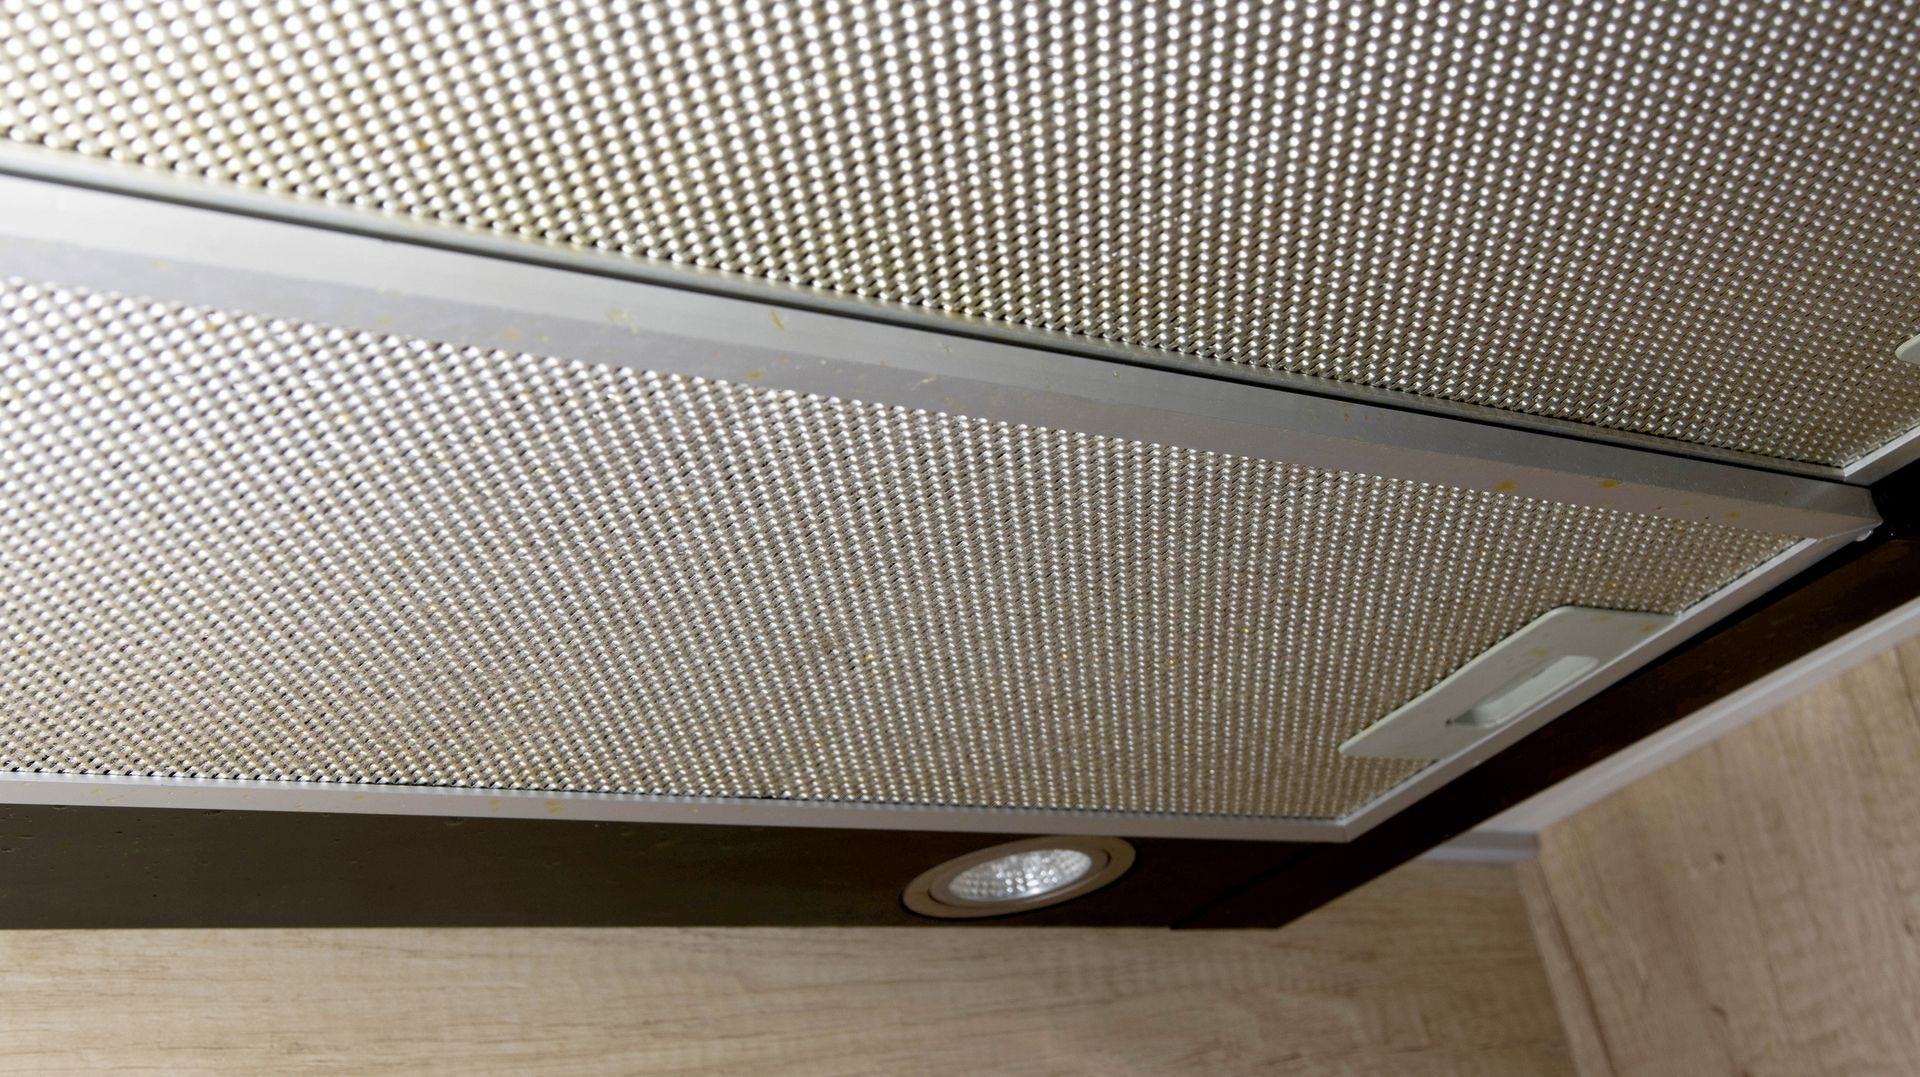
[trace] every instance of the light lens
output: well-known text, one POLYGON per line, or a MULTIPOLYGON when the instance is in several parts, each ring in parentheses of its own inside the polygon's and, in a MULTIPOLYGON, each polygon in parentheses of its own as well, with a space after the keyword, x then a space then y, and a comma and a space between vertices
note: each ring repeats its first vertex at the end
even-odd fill
POLYGON ((1093 870, 1095 862, 1087 853, 1072 849, 1041 849, 1013 853, 980 863, 956 875, 946 888, 957 901, 983 904, 1031 899, 1071 886, 1093 870))
POLYGON ((973 919, 1027 912, 1078 898, 1113 882, 1127 872, 1136 858, 1132 846, 1118 837, 1052 836, 1026 839, 985 848, 940 864, 920 874, 906 888, 901 897, 909 911, 935 919, 973 919))

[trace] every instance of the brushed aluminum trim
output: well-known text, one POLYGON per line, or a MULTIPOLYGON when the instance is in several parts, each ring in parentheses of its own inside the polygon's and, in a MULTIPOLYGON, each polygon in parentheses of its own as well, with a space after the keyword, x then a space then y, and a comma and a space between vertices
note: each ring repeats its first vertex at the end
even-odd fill
POLYGON ((1833 481, 1854 481, 1848 469, 1710 446, 1580 422, 1285 371, 1210 360, 1163 350, 1102 340, 1073 333, 1018 325, 894 301, 849 296, 823 289, 679 263, 642 260, 526 238, 497 236, 438 222, 381 214, 294 195, 218 186, 167 172, 18 143, 0 143, 0 175, 43 180, 185 206, 190 206, 620 279, 738 298, 753 302, 930 330, 949 336, 990 340, 1186 374, 1464 420, 1833 481))

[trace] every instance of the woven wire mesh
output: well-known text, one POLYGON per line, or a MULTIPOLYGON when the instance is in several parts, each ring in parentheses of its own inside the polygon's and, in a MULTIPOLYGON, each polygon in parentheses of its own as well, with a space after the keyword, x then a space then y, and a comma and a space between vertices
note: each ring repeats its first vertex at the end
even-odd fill
POLYGON ((1920 325, 1919 22, 1905 4, 1812 3, 1455 4, 891 3, 400 0, 264 6, 200 0, 82 4, 16 0, 0 9, 0 137, 241 186, 628 258, 693 265, 1160 349, 1796 460, 1843 465, 1920 424, 1920 372, 1891 355, 1920 325))
POLYGON ((1357 808, 1419 765, 1341 757, 1339 743, 1553 605, 1676 612, 1792 543, 1791 537, 1127 441, 10 281, 0 298, 0 767, 21 771, 272 779, 925 804, 1330 817, 1357 808))

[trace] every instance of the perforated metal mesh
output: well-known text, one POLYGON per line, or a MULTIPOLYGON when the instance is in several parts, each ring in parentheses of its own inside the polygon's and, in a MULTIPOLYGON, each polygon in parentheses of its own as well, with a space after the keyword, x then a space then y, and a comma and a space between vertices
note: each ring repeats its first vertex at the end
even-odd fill
POLYGON ((73 773, 207 776, 892 802, 1327 817, 1358 806, 1415 769, 1414 763, 1343 758, 1336 745, 1547 608, 1564 603, 1675 612, 1791 543, 1787 537, 1116 440, 11 282, 0 298, 0 767, 73 773))
POLYGON ((1798 460, 1845 464, 1920 423, 1920 372, 1891 355, 1920 325, 1919 22, 1908 5, 1773 0, 1736 4, 1303 3, 843 3, 386 0, 318 5, 12 0, 0 42, 0 130, 6 137, 239 185, 635 258, 669 260, 1185 353, 1798 460))

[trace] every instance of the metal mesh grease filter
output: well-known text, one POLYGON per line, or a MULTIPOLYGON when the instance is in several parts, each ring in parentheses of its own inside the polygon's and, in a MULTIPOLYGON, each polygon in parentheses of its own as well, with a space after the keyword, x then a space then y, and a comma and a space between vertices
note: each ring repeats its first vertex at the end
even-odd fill
POLYGON ((251 188, 633 258, 667 260, 1246 364, 1815 463, 1848 463, 1920 423, 1920 373, 1891 355, 1920 325, 1920 23, 1907 5, 1771 0, 1740 4, 1301 3, 841 3, 373 0, 312 5, 11 1, 0 40, 0 132, 8 138, 251 188))
POLYGON ((213 776, 890 802, 1322 817, 1343 814, 1413 771, 1415 764, 1343 758, 1336 745, 1547 608, 1566 603, 1675 612, 1791 543, 1786 537, 1025 427, 13 282, 0 307, 0 767, 76 773, 213 776))

